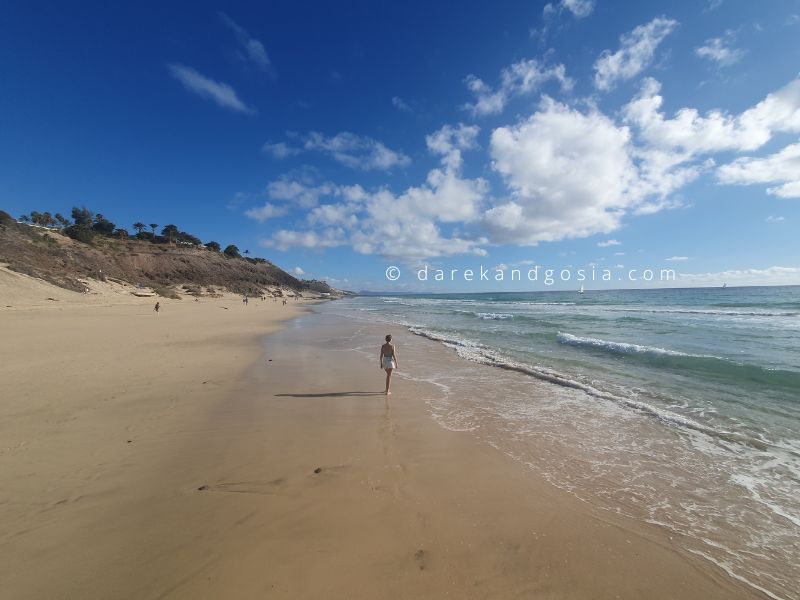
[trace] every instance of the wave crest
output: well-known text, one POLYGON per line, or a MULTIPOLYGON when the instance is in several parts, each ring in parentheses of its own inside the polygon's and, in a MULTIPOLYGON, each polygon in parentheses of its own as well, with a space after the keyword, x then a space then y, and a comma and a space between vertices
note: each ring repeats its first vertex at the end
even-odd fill
POLYGON ((578 346, 587 346, 621 354, 635 354, 657 356, 711 358, 707 356, 694 355, 677 351, 654 347, 630 343, 607 341, 596 338, 576 336, 568 333, 559 332, 556 337, 560 344, 578 346))

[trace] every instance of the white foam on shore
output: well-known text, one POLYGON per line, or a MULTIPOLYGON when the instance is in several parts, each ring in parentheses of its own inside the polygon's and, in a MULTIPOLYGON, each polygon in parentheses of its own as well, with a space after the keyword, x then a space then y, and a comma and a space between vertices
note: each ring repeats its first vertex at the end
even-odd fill
POLYGON ((731 481, 747 490, 753 499, 760 504, 765 506, 775 514, 786 519, 798 527, 800 527, 800 517, 791 514, 782 507, 769 500, 764 498, 759 491, 757 486, 759 482, 756 478, 742 474, 735 474, 730 477, 731 481))
POLYGON ((688 551, 714 564, 726 572, 729 576, 762 593, 774 600, 786 600, 786 599, 776 594, 738 574, 728 562, 717 559, 706 553, 695 549, 689 549, 688 551))
POLYGON ((520 363, 507 358, 492 350, 486 349, 476 342, 455 336, 446 336, 415 326, 408 326, 412 333, 439 342, 454 349, 461 357, 471 361, 521 373, 561 386, 580 390, 593 397, 623 405, 657 418, 670 425, 676 425, 729 441, 750 442, 740 434, 728 431, 718 430, 700 423, 680 414, 674 413, 639 400, 624 397, 601 390, 591 385, 570 378, 552 369, 520 363))

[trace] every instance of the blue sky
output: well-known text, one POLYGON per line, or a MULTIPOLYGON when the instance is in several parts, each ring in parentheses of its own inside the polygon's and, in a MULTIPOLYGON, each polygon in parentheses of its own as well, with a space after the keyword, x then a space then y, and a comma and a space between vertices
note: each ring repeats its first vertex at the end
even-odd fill
MULTIPOLYGON (((470 291, 545 289, 527 282, 420 283, 412 276, 422 264, 444 269, 489 268, 609 268, 617 275, 632 269, 676 269, 680 285, 800 283, 800 143, 800 1, 614 2, 599 0, 494 3, 404 2, 137 3, 128 5, 4 2, 0 12, 0 207, 16 216, 35 210, 67 213, 73 205, 85 205, 129 229, 134 221, 173 223, 207 241, 234 243, 283 267, 351 289, 470 291), (390 284, 383 275, 390 264, 401 268, 401 280, 390 284)), ((642 283, 595 283, 593 287, 634 287, 653 284, 642 283)))

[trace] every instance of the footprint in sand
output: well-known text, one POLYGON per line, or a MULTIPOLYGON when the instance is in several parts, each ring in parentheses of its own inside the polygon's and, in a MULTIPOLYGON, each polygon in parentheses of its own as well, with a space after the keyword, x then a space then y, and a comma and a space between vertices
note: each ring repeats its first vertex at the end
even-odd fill
POLYGON ((275 479, 267 481, 227 482, 210 485, 206 484, 197 488, 198 491, 253 494, 266 495, 274 495, 279 494, 281 489, 287 481, 283 476, 275 479))
POLYGON ((424 549, 419 549, 414 553, 414 558, 420 570, 424 570, 427 568, 429 555, 424 549))

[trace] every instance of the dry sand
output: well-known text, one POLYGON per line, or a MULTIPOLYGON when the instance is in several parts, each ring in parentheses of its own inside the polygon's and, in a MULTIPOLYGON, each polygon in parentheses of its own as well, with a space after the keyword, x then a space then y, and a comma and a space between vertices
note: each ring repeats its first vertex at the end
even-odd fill
MULTIPOLYGON (((664 531, 599 513, 543 481, 492 448, 478 444, 469 433, 444 431, 430 418, 423 402, 429 384, 398 379, 390 400, 379 394, 383 381, 376 359, 353 349, 353 335, 380 339, 377 331, 353 332, 316 315, 285 323, 303 312, 301 305, 254 301, 245 309, 239 299, 162 301, 162 315, 152 314, 153 302, 108 295, 88 306, 79 294, 46 301, 56 293, 48 286, 17 291, 12 305, 8 279, 0 279, 0 395, 0 599, 289 598, 550 598, 701 599, 758 597, 719 571, 676 548, 664 531)), ((430 343, 431 360, 443 359, 441 348, 430 343)))

